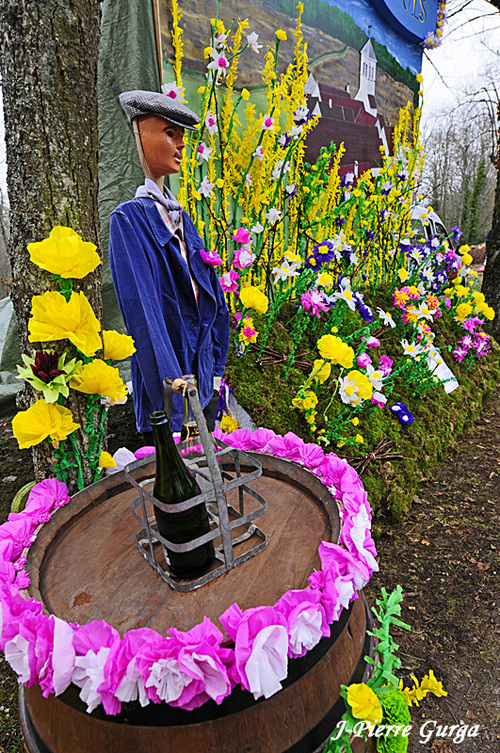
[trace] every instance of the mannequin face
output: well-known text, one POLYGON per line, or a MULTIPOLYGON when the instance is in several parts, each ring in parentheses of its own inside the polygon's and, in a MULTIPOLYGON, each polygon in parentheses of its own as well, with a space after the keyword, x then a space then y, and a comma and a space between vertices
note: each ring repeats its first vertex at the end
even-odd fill
POLYGON ((171 123, 158 115, 149 114, 138 117, 142 146, 145 158, 151 172, 155 178, 179 172, 182 156, 182 151, 185 145, 184 140, 184 128, 171 123))

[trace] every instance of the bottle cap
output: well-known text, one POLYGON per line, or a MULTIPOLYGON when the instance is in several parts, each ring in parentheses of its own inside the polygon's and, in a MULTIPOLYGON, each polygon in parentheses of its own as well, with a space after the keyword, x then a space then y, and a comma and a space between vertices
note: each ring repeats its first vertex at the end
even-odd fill
POLYGON ((151 426, 154 426, 166 423, 168 424, 169 420, 165 411, 156 411, 149 415, 149 421, 151 426))

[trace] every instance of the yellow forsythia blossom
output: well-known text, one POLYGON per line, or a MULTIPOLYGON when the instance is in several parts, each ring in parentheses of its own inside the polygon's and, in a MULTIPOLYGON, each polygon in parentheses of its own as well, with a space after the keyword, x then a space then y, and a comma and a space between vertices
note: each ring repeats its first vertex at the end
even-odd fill
POLYGON ((65 439, 74 431, 79 428, 79 424, 73 423, 73 416, 70 410, 56 403, 48 403, 43 400, 38 400, 25 411, 18 412, 11 422, 14 436, 18 442, 20 449, 25 449, 39 444, 48 437, 56 443, 65 439))
POLYGON ((68 303, 62 294, 56 291, 48 291, 41 295, 34 296, 32 300, 32 318, 28 321, 29 338, 30 342, 54 341, 68 339, 86 356, 93 356, 102 344, 99 334, 100 324, 83 292, 77 293, 73 292, 68 303))
POLYGON ((269 303, 268 297, 258 288, 253 286, 249 286, 241 290, 240 295, 240 299, 244 307, 254 309, 257 313, 264 314, 267 312, 269 303))
POLYGON ((32 262, 40 268, 64 278, 70 278, 81 279, 94 270, 102 262, 97 252, 97 247, 92 243, 83 241, 80 235, 70 228, 56 225, 51 231, 49 237, 40 242, 29 243, 27 247, 32 262))
POLYGON ((71 388, 86 394, 95 394, 110 398, 110 402, 117 402, 127 395, 127 389, 120 376, 117 368, 110 366, 100 359, 96 359, 82 366, 70 381, 69 384, 71 388))
POLYGON ((381 722, 383 714, 382 707, 377 696, 371 688, 364 683, 349 685, 347 692, 347 701, 355 718, 363 719, 373 725, 377 725, 381 722))
POLYGON ((122 360, 131 356, 136 350, 133 338, 127 335, 119 333, 114 330, 103 330, 102 335, 103 339, 104 355, 104 360, 122 360))

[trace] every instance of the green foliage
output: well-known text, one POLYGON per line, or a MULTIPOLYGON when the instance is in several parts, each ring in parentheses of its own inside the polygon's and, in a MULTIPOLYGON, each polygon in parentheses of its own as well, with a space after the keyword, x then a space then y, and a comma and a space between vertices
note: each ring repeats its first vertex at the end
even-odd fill
MULTIPOLYGON (((372 462, 362 477, 374 515, 374 529, 376 533, 382 523, 400 524, 410 512, 413 498, 418 491, 419 484, 431 476, 438 463, 452 457, 457 440, 474 422, 480 413, 484 403, 493 392, 500 380, 500 348, 494 344, 488 358, 477 361, 468 369, 456 364, 448 349, 455 341, 455 327, 443 317, 433 325, 436 332, 436 342, 445 361, 456 374, 461 387, 448 395, 440 383, 417 402, 412 389, 399 379, 390 397, 390 405, 399 400, 410 406, 416 420, 410 426, 401 426, 388 410, 376 409, 356 427, 350 424, 352 437, 360 430, 364 439, 363 445, 349 445, 339 448, 334 444, 325 445, 325 451, 333 451, 349 460, 370 453, 381 439, 388 438, 395 440, 394 450, 401 458, 372 462)), ((313 441, 303 415, 290 405, 306 375, 295 365, 287 367, 285 362, 264 366, 258 366, 258 350, 249 352, 244 358, 238 358, 235 347, 231 346, 226 372, 228 382, 233 388, 237 399, 249 412, 257 426, 264 426, 280 434, 292 431, 307 441, 313 441)), ((270 329, 268 345, 285 354, 293 349, 304 360, 314 360, 315 334, 306 331, 300 342, 293 343, 287 324, 295 312, 288 303, 270 329)), ((383 339, 384 351, 392 358, 400 350, 399 339, 393 330, 387 329, 383 339)), ((334 386, 329 382, 322 385, 325 400, 330 399, 334 386)), ((254 316, 257 330, 264 331, 265 317, 254 316)))
POLYGON ((463 222, 464 238, 468 243, 472 245, 479 242, 479 216, 482 198, 486 184, 486 163, 483 156, 479 163, 475 180, 474 179, 472 190, 466 192, 463 214, 463 222))

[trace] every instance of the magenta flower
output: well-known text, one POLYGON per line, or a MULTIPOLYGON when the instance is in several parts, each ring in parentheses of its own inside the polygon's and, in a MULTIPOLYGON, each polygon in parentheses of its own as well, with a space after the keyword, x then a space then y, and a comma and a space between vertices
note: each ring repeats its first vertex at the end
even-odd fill
POLYGON ((250 231, 240 226, 232 237, 232 239, 238 243, 245 244, 249 244, 251 240, 251 235, 250 231))
POLYGON ((232 606, 219 619, 228 633, 234 635, 236 664, 235 668, 242 687, 251 692, 256 700, 263 696, 267 699, 282 688, 281 681, 287 677, 289 643, 287 621, 283 614, 274 607, 264 606, 246 610, 239 622, 237 610, 232 606), (230 620, 226 621, 228 611, 230 620))
POLYGON ((378 370, 382 372, 387 377, 392 371, 393 365, 393 361, 386 355, 381 355, 379 359, 379 363, 378 370))
POLYGON ((326 617, 325 610, 321 604, 321 593, 317 590, 305 589, 288 591, 277 601, 276 608, 286 617, 289 637, 289 646, 288 657, 292 658, 304 656, 307 652, 316 646, 323 637, 329 637, 331 632, 326 617))
POLYGON ((249 251, 249 250, 246 246, 242 246, 242 247, 234 251, 233 260, 232 262, 234 267, 241 270, 245 269, 251 265, 255 259, 255 255, 249 251))
POLYGON ((311 315, 315 315, 319 318, 321 316, 321 312, 328 311, 329 307, 325 300, 325 292, 314 289, 311 293, 307 292, 301 295, 301 301, 302 305, 306 311, 310 311, 311 315))
POLYGON ((458 345, 452 350, 452 354, 456 361, 460 363, 461 363, 466 356, 469 350, 465 348, 460 345, 458 345))
POLYGON ((373 405, 377 405, 378 407, 383 408, 387 402, 387 397, 381 393, 379 392, 374 392, 371 397, 371 402, 373 405))
POLYGON ((225 293, 232 293, 238 291, 238 281, 240 277, 239 273, 234 270, 230 270, 222 275, 219 279, 222 288, 225 293))
POLYGON ((356 360, 357 366, 361 368, 366 369, 368 365, 372 365, 372 360, 370 356, 366 352, 359 355, 356 360))
POLYGON ((207 264, 211 266, 220 266, 223 262, 217 251, 213 250, 207 251, 201 247, 200 252, 203 261, 207 264))
POLYGON ((371 348, 380 346, 380 340, 375 337, 371 336, 367 338, 366 343, 367 347, 371 348))

